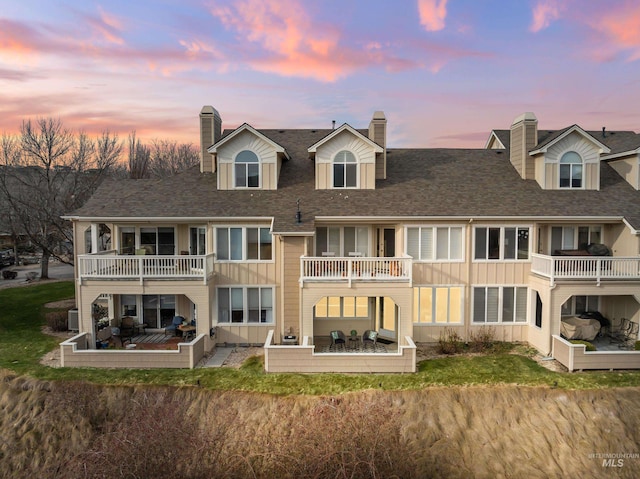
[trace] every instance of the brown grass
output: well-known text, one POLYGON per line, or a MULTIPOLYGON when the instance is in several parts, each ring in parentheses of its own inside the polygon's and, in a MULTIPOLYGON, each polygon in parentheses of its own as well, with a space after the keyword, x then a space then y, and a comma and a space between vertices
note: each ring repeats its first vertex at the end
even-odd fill
POLYGON ((0 379, 0 478, 46 477, 51 478, 145 477, 164 478, 227 478, 244 477, 267 478, 374 478, 473 477, 484 478, 611 477, 634 478, 640 476, 640 459, 626 458, 622 468, 603 467, 601 459, 588 457, 595 453, 640 453, 640 390, 636 388, 577 391, 517 387, 439 388, 400 392, 368 391, 340 396, 314 397, 284 397, 247 393, 210 391, 198 388, 108 387, 76 382, 44 382, 5 374, 0 379))

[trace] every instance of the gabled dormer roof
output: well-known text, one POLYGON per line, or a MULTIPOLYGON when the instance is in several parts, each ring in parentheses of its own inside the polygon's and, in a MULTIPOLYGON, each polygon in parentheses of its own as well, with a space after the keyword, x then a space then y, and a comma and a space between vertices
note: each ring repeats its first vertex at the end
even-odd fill
POLYGON ((591 134, 575 124, 564 129, 553 132, 536 145, 529 153, 531 155, 542 153, 546 153, 549 148, 571 134, 575 132, 582 136, 602 150, 603 153, 610 153, 610 148, 601 142, 591 134))
POLYGON ((358 138, 362 139, 366 143, 372 147, 376 153, 380 153, 384 151, 383 147, 379 145, 346 123, 345 123, 338 128, 334 130, 326 136, 309 147, 308 150, 309 153, 316 153, 317 148, 330 141, 341 133, 347 131, 351 133, 358 138))
POLYGON ((488 139, 485 144, 484 149, 507 149, 509 142, 509 138, 510 130, 496 130, 492 130, 488 139))
POLYGON ((287 159, 291 158, 285 148, 260 132, 247 123, 244 123, 229 134, 225 136, 206 150, 210 153, 217 153, 218 148, 219 148, 226 143, 246 130, 271 145, 277 153, 282 153, 287 159))

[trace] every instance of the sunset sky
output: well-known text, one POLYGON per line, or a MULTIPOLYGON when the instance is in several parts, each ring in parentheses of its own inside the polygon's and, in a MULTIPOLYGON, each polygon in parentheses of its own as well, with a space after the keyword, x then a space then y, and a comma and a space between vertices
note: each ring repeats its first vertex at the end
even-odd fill
POLYGON ((67 127, 95 133, 107 128, 125 138, 132 129, 144 140, 163 138, 196 143, 198 139, 198 113, 203 105, 211 104, 220 112, 225 129, 247 122, 257 128, 330 128, 332 120, 359 128, 366 127, 375 109, 385 111, 388 121, 388 142, 391 147, 482 147, 492 128, 508 129, 513 119, 526 111, 534 111, 542 128, 558 129, 576 123, 587 129, 623 129, 640 131, 640 3, 636 0, 265 0, 107 0, 100 2, 85 0, 0 0, 0 132, 17 132, 23 119, 59 116, 67 127))

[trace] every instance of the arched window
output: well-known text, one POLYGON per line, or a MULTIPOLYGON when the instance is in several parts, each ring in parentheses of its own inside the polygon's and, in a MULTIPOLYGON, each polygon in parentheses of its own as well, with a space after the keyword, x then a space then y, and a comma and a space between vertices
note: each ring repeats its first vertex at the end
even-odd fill
POLYGON ((249 150, 243 150, 236 156, 235 163, 235 187, 249 187, 256 188, 260 186, 260 164, 258 156, 253 152, 249 150))
POLYGON ((562 156, 560 160, 559 170, 560 188, 582 188, 583 166, 582 159, 579 154, 573 151, 569 151, 562 156))
POLYGON ((357 186, 357 164, 355 156, 350 151, 342 150, 334 156, 333 175, 333 188, 351 188, 357 186))

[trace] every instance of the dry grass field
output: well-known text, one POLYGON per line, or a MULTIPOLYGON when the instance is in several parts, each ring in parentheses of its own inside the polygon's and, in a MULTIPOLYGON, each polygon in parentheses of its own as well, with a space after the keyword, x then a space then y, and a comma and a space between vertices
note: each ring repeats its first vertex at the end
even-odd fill
POLYGON ((640 477, 640 459, 637 455, 606 463, 597 454, 637 454, 640 450, 640 389, 634 388, 587 390, 565 390, 542 387, 435 387, 417 391, 387 392, 372 390, 333 396, 276 396, 258 393, 213 391, 198 387, 104 386, 78 382, 35 380, 5 372, 0 374, 0 478, 160 478, 345 478, 553 478, 640 477))

